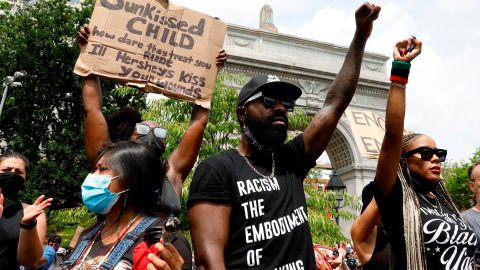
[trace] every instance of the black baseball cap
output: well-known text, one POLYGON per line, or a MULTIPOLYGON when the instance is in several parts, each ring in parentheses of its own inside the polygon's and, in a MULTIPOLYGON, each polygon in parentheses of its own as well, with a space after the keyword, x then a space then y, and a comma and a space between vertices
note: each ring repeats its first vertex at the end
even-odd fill
POLYGON ((285 81, 281 81, 277 76, 273 75, 260 75, 252 78, 247 82, 241 90, 238 97, 237 102, 237 107, 242 107, 248 99, 254 95, 259 92, 267 89, 272 91, 276 94, 281 95, 290 99, 295 100, 301 96, 302 92, 300 88, 293 84, 285 81))

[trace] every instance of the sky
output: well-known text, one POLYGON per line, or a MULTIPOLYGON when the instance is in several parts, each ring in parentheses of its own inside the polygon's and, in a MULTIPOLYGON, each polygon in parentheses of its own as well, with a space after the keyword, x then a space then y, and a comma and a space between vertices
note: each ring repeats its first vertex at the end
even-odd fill
MULTIPOLYGON (((437 146, 448 150, 448 160, 456 162, 469 159, 480 145, 480 105, 480 62, 475 60, 480 54, 480 0, 428 0, 416 1, 412 0, 371 2, 382 7, 365 50, 391 56, 393 46, 397 40, 407 38, 412 34, 423 42, 422 54, 413 61, 407 89, 407 110, 404 128, 429 135, 436 140, 437 146)), ((273 10, 273 22, 281 33, 348 46, 355 30, 354 11, 364 2, 353 0, 299 0, 295 1, 279 0, 248 0, 236 1, 214 0, 176 0, 175 4, 187 7, 219 18, 226 22, 254 28, 258 28, 260 9, 265 4, 269 4, 273 10)))

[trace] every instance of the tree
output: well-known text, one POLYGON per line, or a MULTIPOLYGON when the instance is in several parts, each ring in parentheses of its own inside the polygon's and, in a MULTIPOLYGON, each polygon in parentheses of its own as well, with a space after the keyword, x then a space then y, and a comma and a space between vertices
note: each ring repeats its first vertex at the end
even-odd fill
MULTIPOLYGON (((81 202, 80 195, 80 184, 88 171, 83 142, 83 112, 81 100, 81 80, 72 73, 79 51, 75 43, 75 37, 79 26, 87 21, 93 9, 92 1, 86 1, 82 9, 76 9, 67 5, 67 0, 41 0, 32 5, 27 5, 13 15, 8 13, 0 17, 0 80, 17 71, 22 71, 27 75, 21 79, 23 87, 10 90, 0 120, 0 147, 2 152, 9 150, 20 152, 27 156, 34 165, 23 197, 24 201, 31 201, 42 193, 71 205, 81 202)), ((124 96, 109 90, 114 88, 114 83, 103 83, 104 95, 104 111, 109 112, 127 104, 138 108, 145 107, 145 96, 138 91, 124 96)))
POLYGON ((333 217, 338 215, 339 218, 345 220, 354 220, 356 217, 355 213, 361 209, 360 199, 357 197, 347 193, 343 194, 344 207, 343 207, 336 212, 335 207, 337 203, 336 198, 336 193, 332 191, 324 192, 320 192, 310 186, 306 186, 306 193, 310 196, 307 200, 309 223, 314 243, 318 243, 324 245, 333 246, 341 241, 346 241, 350 238, 343 235, 339 227, 333 219, 333 217))
POLYGON ((442 174, 444 178, 445 182, 445 186, 457 208, 461 211, 465 210, 471 207, 472 203, 472 193, 468 185, 469 180, 467 172, 469 167, 480 160, 480 148, 477 148, 476 151, 471 158, 467 161, 463 160, 459 162, 446 162, 443 168, 442 174))

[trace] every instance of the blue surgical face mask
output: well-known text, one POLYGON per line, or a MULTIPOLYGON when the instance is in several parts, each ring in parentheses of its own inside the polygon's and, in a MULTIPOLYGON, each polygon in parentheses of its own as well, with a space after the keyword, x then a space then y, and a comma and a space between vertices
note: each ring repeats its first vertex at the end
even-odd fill
POLYGON ((119 176, 113 177, 111 175, 107 175, 95 174, 89 173, 82 184, 81 188, 82 192, 82 199, 85 206, 91 211, 95 213, 104 215, 108 213, 113 206, 117 201, 122 193, 127 192, 129 189, 116 193, 111 192, 108 188, 112 180, 119 176))

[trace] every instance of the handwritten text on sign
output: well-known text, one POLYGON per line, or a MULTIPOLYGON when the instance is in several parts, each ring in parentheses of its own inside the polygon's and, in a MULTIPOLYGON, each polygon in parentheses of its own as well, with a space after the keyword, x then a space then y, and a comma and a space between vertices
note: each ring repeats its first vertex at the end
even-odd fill
POLYGON ((121 0, 97 0, 90 24, 91 34, 88 45, 82 51, 75 67, 75 73, 83 76, 94 74, 141 88, 147 92, 163 93, 171 97, 194 102, 205 107, 209 107, 217 70, 215 64, 217 53, 222 48, 226 29, 226 25, 218 19, 181 7, 155 0, 140 0, 133 2, 121 0))

